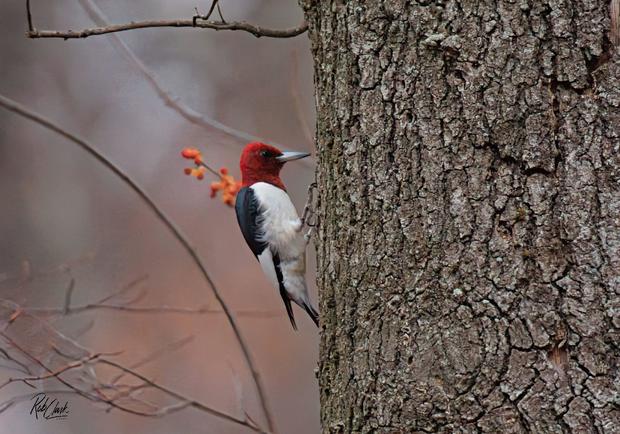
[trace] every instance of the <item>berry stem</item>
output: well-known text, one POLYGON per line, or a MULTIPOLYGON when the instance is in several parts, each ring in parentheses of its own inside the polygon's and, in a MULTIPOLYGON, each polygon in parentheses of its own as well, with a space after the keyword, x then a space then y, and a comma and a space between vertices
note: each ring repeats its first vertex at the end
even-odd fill
POLYGON ((197 164, 205 168, 214 175, 221 179, 222 179, 222 175, 205 163, 201 161, 201 162, 197 164))

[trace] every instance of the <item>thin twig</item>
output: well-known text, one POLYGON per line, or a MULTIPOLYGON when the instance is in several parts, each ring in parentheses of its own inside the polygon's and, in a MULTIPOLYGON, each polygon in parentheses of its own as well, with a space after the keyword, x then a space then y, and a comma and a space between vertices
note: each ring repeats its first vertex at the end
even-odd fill
MULTIPOLYGON (((226 22, 224 18, 220 7, 219 0, 215 0, 215 1, 217 8, 220 19, 222 23, 226 23, 226 22)), ((307 25, 306 26, 307 28, 307 25)))
POLYGON ((206 268, 200 256, 180 229, 155 203, 145 191, 128 176, 125 172, 104 156, 91 144, 58 126, 49 120, 0 94, 0 105, 12 112, 31 120, 71 141, 86 151, 125 182, 157 216, 184 248, 190 256, 211 288, 213 293, 225 314, 243 353, 246 363, 254 381, 262 408, 270 431, 275 432, 274 422, 262 381, 251 354, 232 311, 228 307, 206 268))
MULTIPOLYGON (((145 274, 131 281, 127 284, 118 290, 109 295, 102 298, 97 303, 101 304, 114 298, 116 298, 123 294, 124 294, 133 289, 138 285, 148 279, 148 275, 145 274)), ((133 302, 137 301, 134 298, 133 302)))
MULTIPOLYGON (((54 378, 64 385, 85 398, 97 402, 103 402, 110 406, 135 415, 157 417, 172 413, 188 407, 192 407, 220 418, 246 427, 256 432, 263 431, 251 421, 247 419, 243 420, 212 408, 198 401, 189 399, 178 393, 147 378, 131 369, 110 360, 100 358, 101 354, 91 355, 77 362, 68 364, 59 369, 53 370, 46 365, 38 358, 31 354, 4 332, 0 332, 0 335, 16 349, 45 370, 47 374, 35 377, 16 379, 9 379, 13 382, 18 381, 26 382, 54 378), (108 397, 95 387, 95 394, 84 391, 62 377, 63 373, 78 366, 82 366, 92 361, 114 367, 142 381, 144 385, 131 386, 132 390, 148 387, 158 390, 179 401, 179 403, 150 412, 141 411, 118 404, 117 399, 108 397)), ((2 407, 0 410, 4 411, 7 407, 2 407)))
POLYGON ((9 354, 5 349, 1 348, 0 349, 0 354, 7 360, 16 364, 19 367, 13 367, 13 369, 17 370, 25 374, 30 375, 31 375, 31 372, 28 366, 24 363, 16 359, 9 354))
MULTIPOLYGON (((127 300, 119 301, 115 303, 107 303, 113 299, 117 299, 135 287, 140 283, 147 279, 148 275, 143 275, 125 285, 120 289, 94 302, 76 306, 71 306, 71 295, 76 282, 72 277, 65 296, 65 301, 62 308, 46 307, 20 307, 23 311, 43 315, 61 315, 65 316, 77 314, 95 310, 108 310, 125 312, 130 313, 151 314, 155 313, 172 314, 223 314, 223 310, 210 308, 207 306, 196 308, 175 307, 166 305, 150 306, 132 306, 146 296, 147 292, 143 290, 135 296, 127 300)), ((239 310, 235 312, 237 316, 263 318, 270 318, 277 317, 282 315, 281 311, 271 311, 239 310)))
POLYGON ((223 178, 223 175, 218 172, 214 169, 202 161, 198 164, 208 170, 210 173, 217 177, 221 179, 223 178))
MULTIPOLYGON (((102 401, 107 403, 108 405, 113 406, 129 413, 144 416, 150 416, 150 414, 134 410, 133 409, 118 405, 116 402, 95 396, 83 391, 64 379, 59 375, 55 376, 55 378, 64 385, 72 390, 79 395, 93 401, 102 401)), ((49 372, 54 372, 49 368, 45 364, 22 348, 20 345, 3 332, 0 332, 0 336, 7 340, 11 345, 31 360, 49 372)))
MULTIPOLYGON (((278 144, 273 143, 263 138, 235 129, 201 113, 189 106, 178 96, 164 86, 159 80, 153 71, 151 71, 123 40, 120 34, 114 33, 110 35, 110 40, 115 46, 126 58, 138 73, 143 76, 146 81, 152 88, 165 105, 175 111, 183 118, 192 124, 197 125, 208 130, 213 128, 231 136, 250 142, 256 141, 263 142, 268 142, 282 149, 286 148, 278 144)), ((98 26, 103 27, 109 25, 107 18, 100 8, 95 4, 93 0, 78 0, 92 21, 98 26)), ((313 166, 313 161, 310 159, 303 159, 298 161, 302 167, 309 168, 313 166)))
POLYGON ((34 31, 34 27, 33 24, 31 11, 30 4, 30 0, 26 0, 27 17, 28 27, 28 31, 30 32, 34 31))
MULTIPOLYGON (((193 18, 195 23, 196 19, 208 20, 212 14, 218 2, 218 0, 213 0, 211 4, 210 8, 206 15, 202 15, 198 13, 198 8, 195 8, 196 12, 196 14, 193 18)), ((220 21, 224 21, 223 19, 220 21)))
MULTIPOLYGON (((71 354, 70 354, 59 348, 58 344, 50 344, 50 348, 57 354, 69 360, 79 361, 82 360, 86 360, 88 357, 77 358, 71 354)), ((110 352, 102 352, 98 353, 97 358, 104 356, 118 356, 124 353, 123 349, 118 351, 110 352)), ((75 345, 79 345, 78 343, 69 339, 65 337, 66 341, 70 342, 75 345)), ((86 352, 88 352, 85 348, 80 348, 86 352)), ((50 329, 56 333, 58 333, 54 329, 50 329)))
POLYGON ((306 21, 298 26, 286 29, 275 29, 265 28, 248 23, 244 21, 225 23, 226 22, 202 21, 191 19, 178 19, 176 20, 148 20, 108 26, 91 28, 76 31, 70 30, 38 30, 32 29, 27 32, 27 36, 34 39, 43 38, 81 39, 93 36, 132 30, 148 28, 173 27, 182 28, 201 28, 206 29, 234 31, 241 31, 249 33, 258 38, 262 37, 279 38, 289 38, 297 36, 305 32, 308 27, 306 21))
POLYGON ((105 359, 99 359, 100 363, 115 367, 120 370, 137 378, 154 388, 163 392, 177 399, 182 402, 187 402, 188 405, 209 413, 224 419, 250 427, 256 431, 260 431, 260 429, 250 421, 243 421, 234 417, 211 408, 197 401, 190 400, 176 392, 152 381, 131 369, 123 366, 115 362, 105 359))
MULTIPOLYGON (((128 366, 132 369, 136 369, 142 366, 155 360, 162 355, 170 353, 179 349, 193 341, 194 336, 190 335, 182 339, 169 343, 162 347, 152 352, 138 361, 128 366)), ((123 372, 119 374, 110 381, 111 384, 116 384, 126 373, 123 372)))
POLYGON ((24 308, 25 311, 34 313, 45 314, 59 314, 68 315, 81 313, 92 310, 111 310, 150 314, 151 313, 168 313, 191 314, 199 314, 215 312, 221 312, 212 310, 206 307, 196 308, 197 309, 190 308, 174 307, 165 305, 159 306, 151 306, 139 307, 123 305, 92 303, 80 306, 72 307, 67 309, 57 308, 24 308))
POLYGON ((81 367, 94 360, 101 356, 101 354, 93 354, 81 360, 66 365, 57 370, 51 371, 46 374, 35 376, 15 378, 10 378, 0 385, 0 389, 4 388, 5 386, 14 382, 23 382, 31 387, 35 387, 28 382, 33 381, 39 381, 51 378, 56 377, 65 372, 76 368, 81 367))
POLYGON ((66 291, 63 312, 64 316, 65 315, 69 312, 71 303, 71 299, 73 291, 75 287, 75 279, 71 276, 70 282, 66 291))
MULTIPOLYGON (((158 313, 169 314, 221 314, 226 313, 222 310, 214 309, 206 307, 196 308, 190 308, 176 307, 164 305, 158 306, 132 306, 111 304, 93 303, 72 307, 65 311, 63 308, 31 307, 23 307, 24 312, 46 315, 52 315, 56 314, 69 315, 81 313, 94 310, 111 310, 131 313, 148 314, 158 313)), ((234 312, 238 317, 255 318, 273 318, 282 316, 281 311, 267 311, 239 310, 234 312)))

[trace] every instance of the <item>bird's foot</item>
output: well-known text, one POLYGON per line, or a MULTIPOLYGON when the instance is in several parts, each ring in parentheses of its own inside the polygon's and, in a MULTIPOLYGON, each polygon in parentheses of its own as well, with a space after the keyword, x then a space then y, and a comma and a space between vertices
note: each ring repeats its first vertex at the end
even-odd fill
POLYGON ((313 225, 304 235, 304 237, 306 245, 308 245, 310 242, 314 233, 315 228, 313 225))
POLYGON ((303 228, 305 226, 312 228, 316 226, 316 221, 312 220, 315 214, 313 209, 314 195, 314 191, 316 188, 316 181, 310 184, 308 189, 307 200, 306 204, 305 204, 301 219, 301 224, 299 228, 300 232, 303 228))

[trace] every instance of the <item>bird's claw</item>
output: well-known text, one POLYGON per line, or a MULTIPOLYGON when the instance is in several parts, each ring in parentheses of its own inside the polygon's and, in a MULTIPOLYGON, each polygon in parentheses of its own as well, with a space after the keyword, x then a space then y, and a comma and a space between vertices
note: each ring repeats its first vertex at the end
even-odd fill
POLYGON ((303 211, 301 219, 301 223, 300 230, 305 226, 307 226, 311 228, 316 226, 316 221, 309 222, 315 214, 313 209, 314 194, 313 194, 316 187, 316 181, 310 184, 308 191, 308 198, 303 211))
POLYGON ((315 227, 313 226, 314 227, 310 227, 310 228, 304 235, 304 239, 307 246, 310 242, 312 238, 315 227))

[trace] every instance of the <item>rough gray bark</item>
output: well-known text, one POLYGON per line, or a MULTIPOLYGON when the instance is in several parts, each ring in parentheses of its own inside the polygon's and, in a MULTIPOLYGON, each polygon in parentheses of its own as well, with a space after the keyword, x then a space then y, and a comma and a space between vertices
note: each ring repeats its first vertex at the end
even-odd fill
POLYGON ((620 259, 620 58, 610 44, 610 10, 608 1, 547 0, 447 1, 303 1, 315 62, 319 196, 317 249, 322 331, 319 378, 324 432, 456 432, 617 433, 620 429, 619 397, 620 259))

